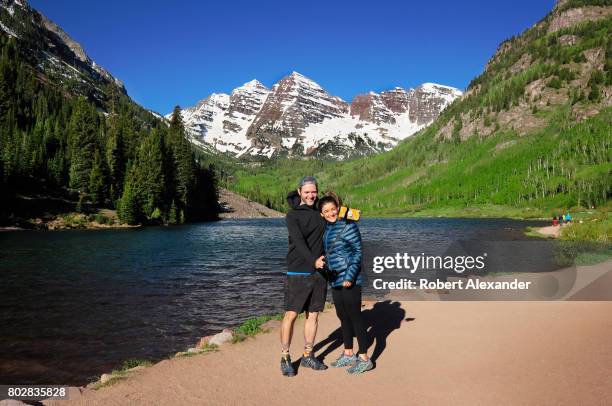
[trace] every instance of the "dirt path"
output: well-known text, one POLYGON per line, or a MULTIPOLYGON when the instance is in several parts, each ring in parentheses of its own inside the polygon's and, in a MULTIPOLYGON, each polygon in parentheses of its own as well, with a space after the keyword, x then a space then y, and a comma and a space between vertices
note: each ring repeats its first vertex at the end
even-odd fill
MULTIPOLYGON (((376 369, 361 376, 348 376, 344 370, 331 369, 321 372, 299 368, 297 377, 287 378, 280 375, 277 330, 236 345, 227 344, 218 352, 160 362, 129 379, 96 391, 72 389, 70 401, 44 402, 53 405, 278 405, 296 404, 301 399, 316 405, 338 404, 357 405, 517 405, 612 404, 612 382, 609 377, 612 360, 612 317, 612 302, 380 302, 363 312, 377 333, 369 353, 376 355, 376 369)), ((325 343, 316 353, 325 355, 324 362, 330 362, 338 355, 340 342, 336 338, 338 321, 333 311, 327 310, 321 317, 318 339, 325 343)), ((291 353, 297 360, 302 342, 300 320, 291 353)))
POLYGON ((561 226, 554 226, 550 225, 552 226, 548 226, 537 228, 535 230, 536 232, 543 235, 556 238, 560 235, 561 226))
POLYGON ((284 217, 283 213, 271 209, 265 206, 247 199, 244 197, 225 189, 219 189, 219 200, 222 205, 226 204, 233 210, 230 212, 221 213, 219 217, 224 218, 233 219, 240 218, 259 218, 280 217, 284 217))

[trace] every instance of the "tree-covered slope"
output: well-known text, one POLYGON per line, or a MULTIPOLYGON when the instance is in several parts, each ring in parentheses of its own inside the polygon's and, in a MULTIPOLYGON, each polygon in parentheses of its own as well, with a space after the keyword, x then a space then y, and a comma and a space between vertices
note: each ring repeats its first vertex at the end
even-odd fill
POLYGON ((216 218, 218 210, 213 172, 197 162, 179 119, 173 121, 170 127, 131 100, 125 93, 118 91, 107 92, 103 101, 93 95, 84 95, 66 84, 57 82, 31 64, 29 42, 23 42, 18 38, 0 33, 0 225, 28 225, 27 219, 31 217, 48 217, 71 211, 91 212, 99 208, 117 208, 120 220, 127 223, 171 223, 216 218))

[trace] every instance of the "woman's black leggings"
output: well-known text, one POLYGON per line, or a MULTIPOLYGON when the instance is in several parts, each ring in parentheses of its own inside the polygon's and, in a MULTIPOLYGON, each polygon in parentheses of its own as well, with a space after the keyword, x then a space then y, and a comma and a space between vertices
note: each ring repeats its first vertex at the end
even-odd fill
POLYGON ((353 337, 356 336, 358 341, 359 349, 358 354, 364 354, 367 352, 368 344, 366 328, 364 319, 361 313, 361 286, 357 285, 353 285, 349 288, 338 287, 332 288, 332 296, 335 306, 337 316, 340 320, 344 344, 345 349, 353 349, 353 337))

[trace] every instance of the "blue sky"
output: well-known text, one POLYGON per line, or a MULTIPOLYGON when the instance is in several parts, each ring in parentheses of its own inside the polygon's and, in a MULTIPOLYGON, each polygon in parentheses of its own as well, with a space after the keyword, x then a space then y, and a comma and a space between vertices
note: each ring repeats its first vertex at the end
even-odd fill
POLYGON ((295 70, 313 79, 329 92, 350 102, 355 95, 373 90, 377 92, 395 87, 414 87, 423 82, 434 82, 464 89, 483 68, 502 40, 520 33, 544 17, 553 8, 554 0, 517 0, 510 2, 482 1, 390 1, 384 0, 354 1, 233 1, 229 0, 160 2, 133 0, 113 1, 53 0, 29 0, 30 4, 62 27, 70 36, 82 45, 89 56, 124 82, 130 96, 143 106, 164 114, 170 112, 174 105, 190 106, 214 92, 228 92, 255 77, 268 87, 295 70))

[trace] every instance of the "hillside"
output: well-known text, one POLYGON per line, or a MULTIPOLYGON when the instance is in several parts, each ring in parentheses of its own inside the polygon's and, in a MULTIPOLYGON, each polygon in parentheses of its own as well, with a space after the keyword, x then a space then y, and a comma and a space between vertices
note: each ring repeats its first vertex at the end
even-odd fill
POLYGON ((463 96, 448 107, 431 126, 401 143, 389 152, 344 163, 278 160, 256 168, 239 168, 228 185, 236 191, 280 210, 286 210, 283 197, 305 173, 318 176, 324 189, 334 188, 353 205, 362 208, 366 215, 402 216, 407 215, 476 215, 530 217, 548 216, 564 208, 608 205, 611 189, 611 156, 612 50, 610 35, 612 7, 606 1, 562 1, 544 18, 525 32, 502 43, 479 76, 473 80, 463 96))
POLYGON ((263 205, 245 198, 226 189, 221 188, 219 191, 219 200, 222 211, 219 216, 223 219, 234 219, 257 218, 273 218, 284 217, 284 214, 269 208, 263 205))
POLYGON ((15 40, 21 51, 20 57, 32 68, 38 79, 52 86, 61 86, 65 94, 77 94, 86 97, 100 109, 107 111, 112 107, 113 97, 126 96, 127 92, 122 82, 90 58, 80 44, 74 40, 60 27, 33 8, 24 0, 0 0, 0 33, 15 40))
POLYGON ((116 209, 122 223, 175 223, 216 218, 218 210, 214 174, 202 160, 196 160, 180 119, 172 120, 170 126, 132 100, 120 81, 89 58, 81 46, 59 27, 27 4, 26 0, 0 0, 0 225, 31 227, 70 212, 93 214, 102 208, 116 209))

